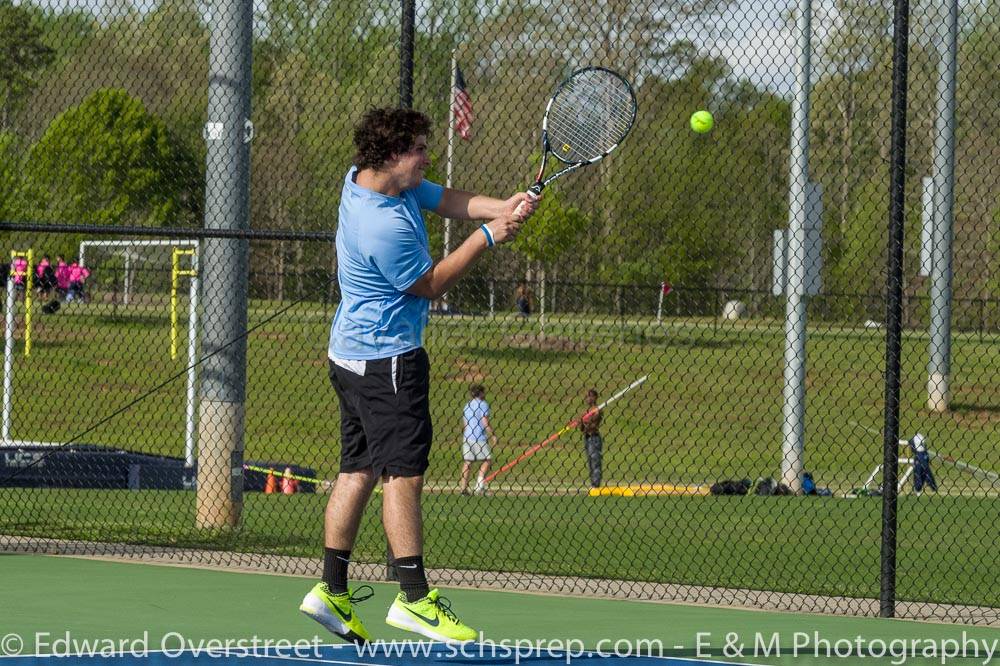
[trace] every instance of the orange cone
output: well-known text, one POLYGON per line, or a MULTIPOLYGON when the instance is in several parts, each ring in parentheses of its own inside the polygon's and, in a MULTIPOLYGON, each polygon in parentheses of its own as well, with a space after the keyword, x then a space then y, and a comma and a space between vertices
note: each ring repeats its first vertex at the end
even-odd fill
POLYGON ((297 480, 292 477, 292 471, 290 467, 286 467, 281 481, 282 493, 286 495, 294 494, 297 489, 297 480))
POLYGON ((273 494, 277 493, 277 481, 274 475, 273 470, 269 470, 266 479, 264 490, 264 494, 273 494))

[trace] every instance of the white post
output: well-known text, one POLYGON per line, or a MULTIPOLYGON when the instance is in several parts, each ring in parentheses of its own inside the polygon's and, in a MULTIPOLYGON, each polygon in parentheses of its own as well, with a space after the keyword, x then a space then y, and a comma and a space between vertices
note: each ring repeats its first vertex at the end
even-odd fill
POLYGON ((540 336, 543 341, 545 339, 546 291, 546 272, 543 266, 539 268, 540 279, 540 306, 539 310, 540 336))
POLYGON ((123 253, 125 259, 124 290, 123 305, 128 306, 130 302, 131 282, 131 253, 127 247, 123 253))
POLYGON ((11 429, 12 396, 13 365, 14 355, 14 333, 15 317, 14 310, 16 306, 14 279, 9 275, 7 279, 6 309, 5 316, 5 333, 3 385, 2 432, 1 436, 3 445, 7 446, 12 444, 11 429))
POLYGON ((662 310, 664 295, 665 283, 661 283, 659 292, 657 312, 657 325, 660 325, 662 321, 662 310))
MULTIPOLYGON (((447 150, 446 171, 446 188, 452 188, 452 172, 454 133, 454 123, 455 119, 454 110, 456 78, 457 66, 455 56, 455 50, 452 51, 450 78, 448 120, 447 150)), ((450 250, 450 234, 451 220, 445 217, 444 224, 443 256, 447 257, 450 250)))
POLYGON ((809 115, 811 88, 811 36, 812 0, 799 0, 797 22, 799 49, 796 67, 796 88, 792 106, 792 120, 790 150, 789 197, 789 220, 787 234, 786 309, 784 351, 781 481, 797 494, 801 489, 805 450, 807 302, 806 275, 807 260, 806 240, 809 182, 809 115))
POLYGON ((196 386, 198 303, 198 294, 199 246, 195 244, 191 267, 193 274, 190 279, 189 298, 188 355, 188 364, 185 436, 185 466, 193 467, 195 460, 196 398, 196 386))
POLYGON ((489 305, 490 313, 491 317, 495 316, 495 284, 493 279, 489 279, 489 305))

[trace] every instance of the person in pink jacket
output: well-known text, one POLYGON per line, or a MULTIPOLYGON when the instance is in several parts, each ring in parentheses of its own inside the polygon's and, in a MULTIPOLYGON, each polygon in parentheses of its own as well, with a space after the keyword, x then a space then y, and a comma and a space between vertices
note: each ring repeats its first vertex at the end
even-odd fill
POLYGON ((64 298, 68 295, 70 284, 70 268, 65 262, 62 256, 56 256, 57 263, 55 271, 57 293, 64 298))
POLYGON ((69 290, 66 301, 81 300, 85 300, 84 282, 90 274, 89 270, 74 261, 69 267, 69 290))
POLYGON ((48 256, 46 254, 36 267, 36 287, 40 296, 47 299, 50 295, 52 290, 55 286, 55 278, 54 271, 48 256))
POLYGON ((28 272, 28 262, 23 256, 18 256, 13 259, 11 267, 11 274, 13 279, 15 290, 18 294, 24 293, 28 272))

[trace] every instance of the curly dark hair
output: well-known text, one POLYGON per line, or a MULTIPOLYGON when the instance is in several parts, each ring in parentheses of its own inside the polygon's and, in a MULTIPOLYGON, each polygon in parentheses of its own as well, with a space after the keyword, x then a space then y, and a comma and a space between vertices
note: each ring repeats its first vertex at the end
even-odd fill
POLYGON ((413 148, 417 136, 430 134, 431 120, 422 112, 401 108, 374 108, 366 112, 356 127, 353 139, 357 151, 353 161, 358 169, 379 169, 395 155, 399 155, 413 148))

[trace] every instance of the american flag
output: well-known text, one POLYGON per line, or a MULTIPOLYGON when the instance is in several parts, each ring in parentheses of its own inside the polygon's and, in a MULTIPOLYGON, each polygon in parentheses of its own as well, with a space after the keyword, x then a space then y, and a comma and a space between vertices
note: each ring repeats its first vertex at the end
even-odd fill
POLYGON ((474 118, 471 100, 467 92, 464 78, 460 68, 456 63, 455 82, 455 89, 453 90, 452 111, 454 119, 454 128, 462 139, 467 140, 471 140, 471 126, 474 118))

